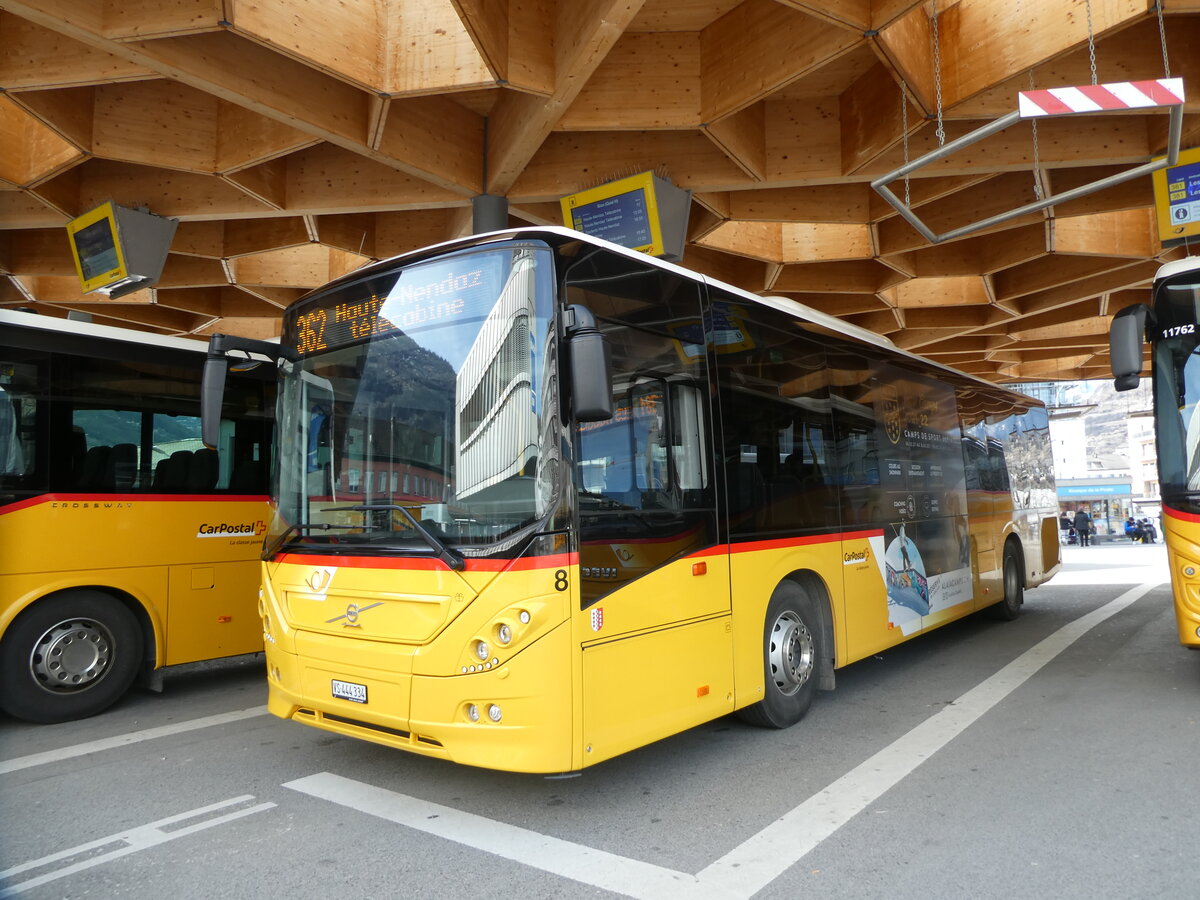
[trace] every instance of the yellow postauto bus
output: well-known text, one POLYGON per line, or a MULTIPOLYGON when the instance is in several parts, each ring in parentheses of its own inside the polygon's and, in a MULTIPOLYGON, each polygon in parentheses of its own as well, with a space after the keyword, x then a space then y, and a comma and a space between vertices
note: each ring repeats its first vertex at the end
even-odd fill
POLYGON ((114 703, 139 675, 149 687, 159 687, 162 666, 262 651, 262 631, 256 610, 261 546, 269 517, 266 491, 272 442, 275 381, 250 372, 230 379, 224 406, 215 419, 216 450, 201 444, 199 396, 206 344, 14 310, 0 310, 0 705, 8 714, 34 722, 58 722, 96 714, 114 703))
POLYGON ((1111 362, 1117 390, 1129 390, 1138 386, 1143 368, 1143 348, 1150 341, 1158 471, 1162 505, 1162 531, 1168 552, 1179 641, 1187 648, 1200 649, 1200 411, 1200 257, 1190 257, 1163 265, 1153 281, 1151 305, 1140 304, 1120 310, 1114 318, 1110 338, 1111 362))
POLYGON ((833 688, 836 669, 985 607, 1012 619, 1029 589, 1052 576, 1060 562, 1046 409, 1035 400, 901 351, 886 340, 786 299, 760 297, 565 228, 511 230, 440 245, 362 269, 298 301, 285 313, 281 345, 213 337, 205 403, 216 403, 227 353, 240 347, 278 355, 280 444, 263 568, 262 618, 272 713, 322 729, 475 766, 545 774, 577 770, 731 712, 770 728, 801 719, 819 688, 833 688))

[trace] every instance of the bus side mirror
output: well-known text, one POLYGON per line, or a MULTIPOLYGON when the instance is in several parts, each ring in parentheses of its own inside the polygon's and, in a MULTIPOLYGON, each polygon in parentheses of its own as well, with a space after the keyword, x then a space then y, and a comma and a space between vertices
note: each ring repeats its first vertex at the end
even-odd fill
POLYGON ((221 416, 226 375, 228 368, 227 354, 231 351, 241 351, 258 354, 276 362, 285 355, 281 345, 271 342, 216 333, 211 336, 201 380, 201 439, 207 448, 216 449, 219 442, 221 416))
POLYGON ((214 351, 210 341, 210 348, 204 364, 201 385, 201 435, 203 444, 210 449, 216 449, 219 442, 221 413, 228 361, 223 352, 214 351))
POLYGON ((1115 390, 1120 391, 1132 390, 1138 386, 1143 364, 1143 346, 1145 342, 1146 324, 1149 308, 1143 303, 1120 310, 1115 316, 1110 327, 1110 358, 1115 390))
POLYGON ((612 390, 607 340, 597 327, 592 312, 579 304, 567 307, 564 314, 565 332, 569 347, 569 374, 573 417, 577 423, 610 420, 613 415, 612 390))

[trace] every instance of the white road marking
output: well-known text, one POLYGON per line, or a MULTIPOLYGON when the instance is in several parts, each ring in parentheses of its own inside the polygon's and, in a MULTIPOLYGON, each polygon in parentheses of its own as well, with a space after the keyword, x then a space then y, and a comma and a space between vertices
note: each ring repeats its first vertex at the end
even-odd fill
POLYGON ((181 733, 238 721, 267 714, 265 705, 251 708, 214 715, 116 736, 8 760, 0 761, 0 775, 76 757, 181 733))
POLYGON ((689 897, 751 898, 899 782, 1093 628, 1124 609, 1162 582, 1138 585, 1107 604, 1059 629, 964 695, 698 873, 692 875, 602 851, 323 772, 290 782, 283 786, 582 883, 638 898, 669 898, 685 888, 689 897))
POLYGON ((265 802, 250 806, 244 805, 255 799, 252 795, 244 795, 172 816, 65 850, 1 871, 0 882, 10 882, 17 876, 86 855, 86 858, 14 883, 6 883, 0 886, 0 898, 14 896, 42 885, 143 850, 274 807, 275 803, 265 802), (208 814, 240 805, 243 807, 212 818, 199 819, 208 814), (191 819, 201 820, 169 831, 163 828, 191 819), (124 845, 103 853, 93 852, 114 844, 124 845))
POLYGON ((632 897, 661 897, 689 887, 689 896, 696 896, 697 881, 694 876, 612 854, 536 832, 359 782, 330 773, 320 773, 283 784, 288 788, 545 871, 632 897))

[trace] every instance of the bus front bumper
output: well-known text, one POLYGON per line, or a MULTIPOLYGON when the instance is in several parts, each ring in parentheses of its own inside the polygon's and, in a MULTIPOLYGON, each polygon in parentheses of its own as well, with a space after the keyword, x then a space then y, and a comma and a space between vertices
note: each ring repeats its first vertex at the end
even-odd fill
POLYGON ((364 665, 352 646, 347 653, 305 653, 303 658, 268 644, 267 661, 269 690, 268 709, 272 714, 336 733, 463 764, 518 772, 557 773, 580 767, 572 758, 574 720, 571 693, 570 628, 565 622, 495 669, 476 673, 433 676, 400 671, 411 657, 394 657, 396 669, 364 665))

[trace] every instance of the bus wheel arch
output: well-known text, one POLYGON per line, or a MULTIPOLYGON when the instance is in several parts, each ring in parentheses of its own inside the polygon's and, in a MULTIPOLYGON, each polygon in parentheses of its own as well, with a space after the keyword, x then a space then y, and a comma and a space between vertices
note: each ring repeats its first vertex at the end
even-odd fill
POLYGON ((988 609, 994 618, 1005 621, 1011 621, 1019 616, 1024 600, 1024 592, 1026 585, 1024 553, 1021 543, 1015 534, 1010 534, 1004 544, 1001 573, 1003 597, 988 609))
POLYGON ((11 715, 31 722, 47 724, 69 721, 94 715, 108 708, 126 692, 140 670, 146 654, 146 624, 131 607, 141 608, 98 588, 70 588, 51 594, 26 607, 11 623, 0 642, 0 679, 5 685, 0 706, 11 715))
POLYGON ((831 689, 833 680, 832 621, 827 593, 819 577, 810 572, 796 572, 781 580, 772 593, 763 622, 764 693, 761 700, 738 711, 738 716, 750 724, 762 727, 785 728, 798 722, 807 712, 818 688, 831 689))

